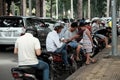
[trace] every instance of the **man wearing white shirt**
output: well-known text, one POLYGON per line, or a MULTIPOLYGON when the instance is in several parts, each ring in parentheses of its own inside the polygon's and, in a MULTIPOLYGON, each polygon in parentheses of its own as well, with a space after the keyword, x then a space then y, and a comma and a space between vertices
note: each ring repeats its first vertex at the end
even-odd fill
POLYGON ((61 41, 59 37, 59 33, 60 33, 63 27, 60 23, 56 23, 54 26, 54 30, 53 31, 48 33, 46 40, 46 47, 47 51, 52 52, 58 53, 62 55, 62 59, 63 59, 65 65, 68 66, 69 64, 67 58, 66 44, 67 43, 63 43, 67 41, 63 40, 61 41))
POLYGON ((43 80, 49 80, 49 67, 48 63, 44 62, 45 61, 39 60, 38 61, 37 56, 40 56, 42 52, 41 50, 41 46, 39 41, 38 38, 34 37, 37 35, 37 29, 34 27, 29 27, 26 29, 26 33, 22 36, 17 39, 15 43, 14 52, 16 54, 18 54, 18 65, 21 66, 27 66, 34 67, 41 70, 42 68, 43 72, 43 80))

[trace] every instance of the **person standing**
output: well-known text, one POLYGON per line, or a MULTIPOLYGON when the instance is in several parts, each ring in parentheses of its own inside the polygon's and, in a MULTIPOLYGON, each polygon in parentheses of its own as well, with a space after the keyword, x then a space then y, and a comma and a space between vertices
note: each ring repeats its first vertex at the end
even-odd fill
POLYGON ((94 62, 92 63, 96 62, 96 60, 91 58, 90 55, 92 52, 93 45, 93 41, 92 38, 91 33, 85 25, 85 23, 80 23, 80 25, 78 26, 80 26, 83 31, 84 29, 83 34, 83 49, 87 50, 86 51, 86 58, 87 58, 85 63, 88 64, 90 64, 90 62, 94 62))

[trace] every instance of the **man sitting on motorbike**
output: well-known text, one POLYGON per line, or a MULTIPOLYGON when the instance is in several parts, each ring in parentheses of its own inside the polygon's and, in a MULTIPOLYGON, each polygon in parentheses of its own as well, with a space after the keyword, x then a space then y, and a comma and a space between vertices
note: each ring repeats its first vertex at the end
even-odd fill
POLYGON ((37 35, 37 29, 34 27, 31 26, 27 28, 26 31, 26 32, 23 36, 19 37, 15 43, 14 53, 17 54, 18 54, 18 65, 21 66, 28 66, 37 68, 41 70, 43 70, 43 80, 49 80, 49 65, 45 62, 41 60, 39 60, 38 61, 37 56, 41 55, 41 48, 39 40, 35 37, 33 37, 37 35))
MULTIPOLYGON (((70 39, 77 34, 77 30, 78 24, 77 22, 73 22, 72 24, 71 22, 71 25, 67 31, 66 29, 66 32, 64 34, 64 38, 69 40, 70 39)), ((76 49, 76 61, 80 61, 80 55, 79 57, 80 53, 81 45, 79 44, 78 43, 75 39, 74 40, 70 40, 72 41, 67 44, 72 47, 74 49, 76 49)))
POLYGON ((110 44, 109 46, 107 37, 101 34, 100 34, 96 32, 100 30, 100 21, 98 20, 94 20, 92 24, 92 34, 96 34, 94 35, 97 36, 102 39, 104 40, 106 48, 110 47, 110 44))
POLYGON ((54 30, 53 31, 48 33, 46 40, 46 48, 48 52, 52 52, 57 54, 61 54, 62 56, 63 61, 66 66, 66 69, 68 69, 69 65, 67 58, 67 57, 66 42, 65 44, 66 40, 60 40, 59 35, 59 34, 61 31, 63 27, 64 26, 60 23, 56 23, 54 26, 54 30))

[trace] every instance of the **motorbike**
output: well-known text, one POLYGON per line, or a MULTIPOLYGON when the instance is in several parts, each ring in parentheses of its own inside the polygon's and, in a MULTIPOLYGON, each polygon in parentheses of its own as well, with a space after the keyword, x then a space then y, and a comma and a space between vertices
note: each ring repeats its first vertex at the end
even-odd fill
POLYGON ((94 34, 92 35, 93 43, 93 51, 92 49, 93 53, 92 51, 93 54, 90 56, 93 57, 99 52, 103 49, 104 46, 102 46, 105 42, 100 38, 94 34))
MULTIPOLYGON (((76 48, 72 48, 72 47, 68 45, 67 47, 68 47, 67 51, 69 52, 67 53, 73 54, 74 59, 77 64, 77 68, 82 66, 86 60, 86 55, 85 57, 86 51, 82 48, 81 48, 79 56, 80 60, 81 61, 77 61, 76 58, 76 48)), ((82 45, 82 44, 81 43, 81 45, 82 45)))
MULTIPOLYGON (((68 60, 70 65, 69 69, 67 69, 66 71, 65 66, 63 62, 62 58, 60 54, 56 54, 52 52, 43 52, 45 53, 41 53, 43 54, 37 58, 40 59, 48 63, 50 68, 49 67, 50 71, 50 80, 56 80, 60 78, 63 73, 67 73, 69 75, 76 71, 77 69, 77 65, 75 60, 74 59, 73 54, 68 54, 68 60)), ((20 67, 15 67, 11 68, 11 72, 14 79, 17 80, 42 80, 42 70, 39 70, 33 67, 27 66, 18 66, 20 67)))
MULTIPOLYGON (((64 72, 65 73, 69 75, 76 71, 77 69, 77 64, 72 53, 71 55, 69 52, 68 57, 68 61, 70 65, 68 69, 66 69, 66 67, 62 59, 62 56, 59 54, 58 54, 51 52, 47 52, 47 54, 51 55, 49 56, 49 60, 51 60, 49 64, 50 66, 50 68, 51 80, 56 80, 60 79, 64 72)), ((44 57, 44 59, 45 59, 45 58, 44 57)))
POLYGON ((11 69, 12 77, 13 75, 14 80, 42 80, 42 70, 39 70, 35 68, 27 66, 22 66, 20 67, 15 67, 11 69))

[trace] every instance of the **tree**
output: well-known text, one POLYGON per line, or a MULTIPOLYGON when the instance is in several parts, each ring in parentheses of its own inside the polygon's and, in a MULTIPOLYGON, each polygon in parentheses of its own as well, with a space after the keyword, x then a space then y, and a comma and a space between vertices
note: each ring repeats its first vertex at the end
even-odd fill
POLYGON ((116 3, 117 14, 117 17, 120 17, 120 0, 116 0, 117 5, 116 3))
POLYGON ((21 7, 22 5, 21 10, 21 15, 26 16, 26 0, 21 0, 21 7))
POLYGON ((91 0, 91 4, 92 2, 91 7, 91 11, 92 13, 91 12, 92 17, 100 17, 105 16, 106 10, 107 0, 91 0))
POLYGON ((92 0, 88 0, 88 18, 91 19, 91 8, 90 4, 92 3, 90 3, 91 1, 92 0))
POLYGON ((83 9, 82 5, 83 1, 82 0, 78 0, 78 6, 77 10, 78 14, 78 19, 82 19, 83 16, 82 15, 83 11, 82 13, 82 7, 83 9))
POLYGON ((107 0, 107 5, 106 16, 109 17, 109 13, 110 7, 110 0, 107 0))
POLYGON ((45 0, 36 0, 36 16, 44 17, 43 16, 44 11, 43 13, 44 10, 44 6, 46 6, 42 4, 45 4, 45 0))
POLYGON ((6 8, 5 7, 5 0, 0 0, 0 9, 1 13, 0 11, 0 16, 3 15, 5 15, 6 10, 5 12, 6 8))

